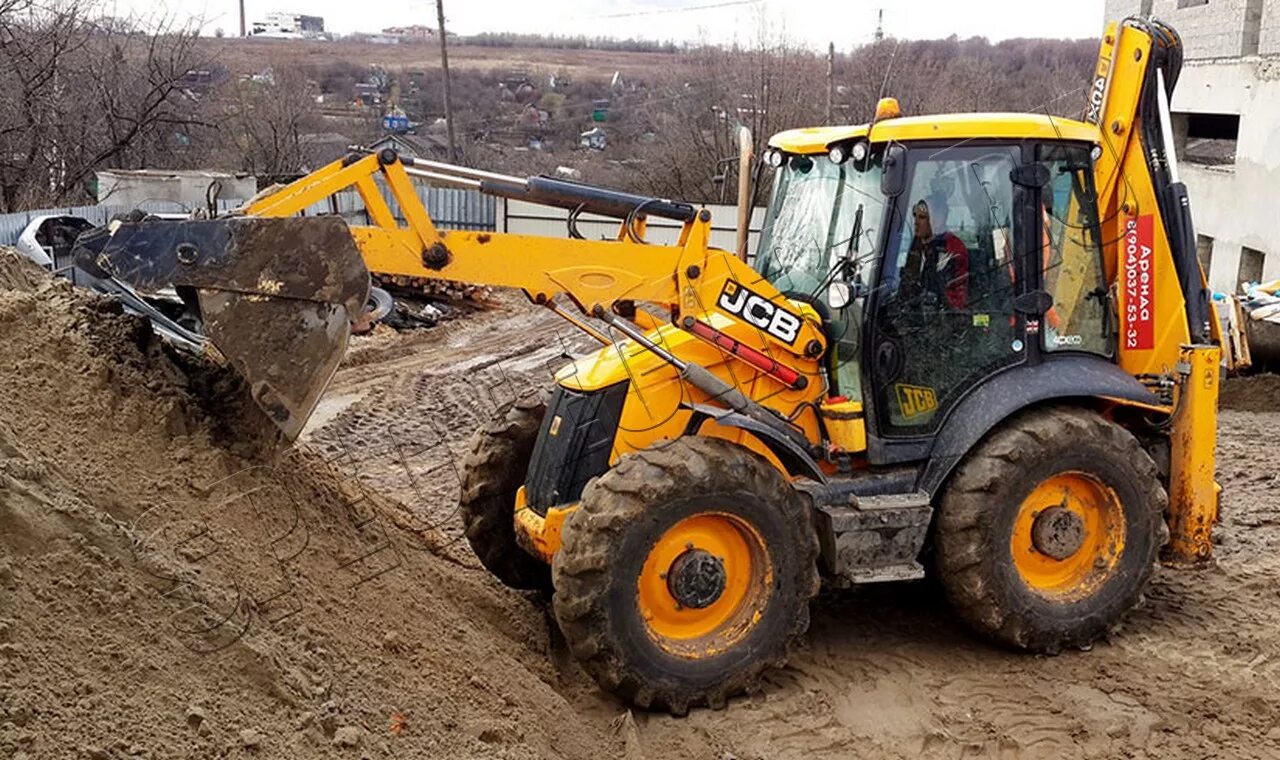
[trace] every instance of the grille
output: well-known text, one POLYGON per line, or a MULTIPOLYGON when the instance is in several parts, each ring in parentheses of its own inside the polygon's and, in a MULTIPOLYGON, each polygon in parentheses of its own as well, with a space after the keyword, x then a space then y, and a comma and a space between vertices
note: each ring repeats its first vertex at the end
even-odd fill
POLYGON ((538 515, 545 515, 548 507, 578 501, 587 482, 607 470, 623 404, 627 396, 628 382, 624 382, 598 390, 585 392, 557 387, 548 406, 531 458, 525 482, 527 503, 538 515))

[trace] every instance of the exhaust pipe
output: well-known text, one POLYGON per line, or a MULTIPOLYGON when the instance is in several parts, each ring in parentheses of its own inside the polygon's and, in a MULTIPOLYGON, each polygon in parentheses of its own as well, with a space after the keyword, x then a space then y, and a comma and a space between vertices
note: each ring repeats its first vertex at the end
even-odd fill
POLYGON ((740 260, 747 262, 748 250, 749 229, 752 209, 751 204, 753 194, 752 189, 753 140, 751 131, 742 125, 739 129, 739 160, 738 183, 736 246, 735 250, 740 260))

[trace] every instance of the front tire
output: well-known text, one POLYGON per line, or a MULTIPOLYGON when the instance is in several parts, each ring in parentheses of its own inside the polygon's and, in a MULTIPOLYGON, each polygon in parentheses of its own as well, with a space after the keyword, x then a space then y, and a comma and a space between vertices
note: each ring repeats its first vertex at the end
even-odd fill
POLYGON ((546 408, 545 394, 531 390, 500 409, 496 418, 474 434, 462 466, 460 511, 466 536, 471 547, 485 568, 507 586, 523 590, 542 590, 550 588, 550 567, 527 553, 515 540, 515 493, 523 485, 531 455, 546 408))
POLYGON ((1167 498, 1154 462, 1130 432, 1089 410, 1063 407, 1027 411, 996 430, 964 460, 947 486, 940 503, 935 539, 938 576, 954 609, 972 628, 997 642, 1028 651, 1055 653, 1067 647, 1084 648, 1117 627, 1124 614, 1138 603, 1168 532, 1162 517, 1167 498))
POLYGON ((688 436, 622 457, 615 467, 586 486, 580 507, 565 523, 562 545, 553 562, 555 617, 573 653, 601 686, 634 705, 684 714, 691 706, 723 707, 730 697, 754 686, 765 669, 784 665, 790 645, 809 627, 809 601, 818 591, 818 543, 808 504, 776 469, 756 454, 724 440, 688 436))

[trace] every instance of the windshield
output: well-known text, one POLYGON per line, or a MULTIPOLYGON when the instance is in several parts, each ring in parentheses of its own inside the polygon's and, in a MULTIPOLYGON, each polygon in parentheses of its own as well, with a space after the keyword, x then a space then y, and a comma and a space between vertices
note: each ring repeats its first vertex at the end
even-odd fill
MULTIPOLYGON (((860 171, 852 160, 836 165, 824 155, 809 156, 792 156, 776 173, 774 192, 761 234, 757 255, 758 272, 785 294, 815 296, 835 264, 847 256, 854 262, 870 261, 883 210, 883 198, 880 192, 880 158, 873 156, 866 171, 860 171), (851 239, 855 228, 859 228, 858 240, 851 239)), ((859 273, 863 282, 870 282, 870 273, 864 270, 859 273)))

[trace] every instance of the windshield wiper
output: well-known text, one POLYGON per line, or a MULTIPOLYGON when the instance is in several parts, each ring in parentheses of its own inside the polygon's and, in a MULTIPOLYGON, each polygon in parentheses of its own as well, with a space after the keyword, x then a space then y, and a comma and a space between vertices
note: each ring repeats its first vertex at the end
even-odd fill
POLYGON ((864 208, 861 202, 856 209, 852 233, 848 239, 844 255, 838 260, 833 265, 821 280, 810 295, 816 298, 833 282, 838 274, 847 274, 848 267, 855 258, 857 251, 857 242, 862 233, 862 224, 864 208))
POLYGON ((855 212, 855 217, 851 234, 844 258, 845 263, 852 260, 857 251, 858 241, 862 233, 862 226, 864 211, 864 205, 860 202, 855 212))

